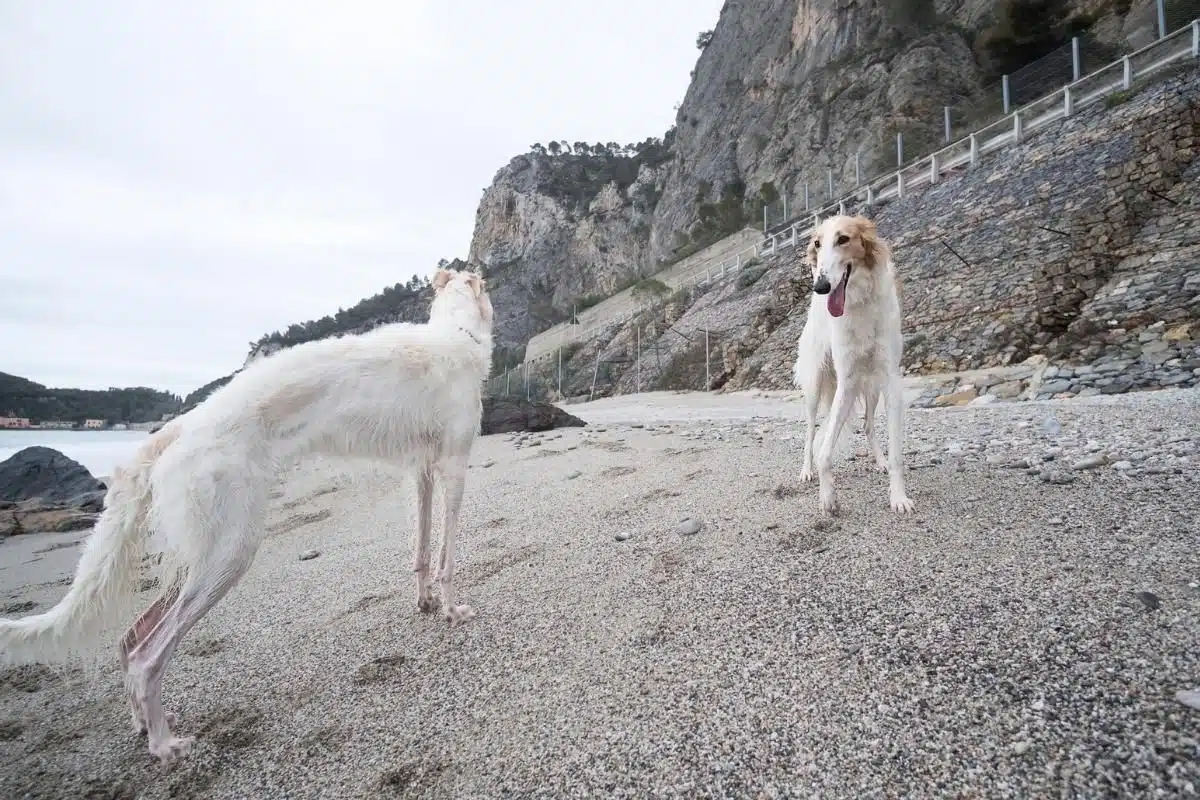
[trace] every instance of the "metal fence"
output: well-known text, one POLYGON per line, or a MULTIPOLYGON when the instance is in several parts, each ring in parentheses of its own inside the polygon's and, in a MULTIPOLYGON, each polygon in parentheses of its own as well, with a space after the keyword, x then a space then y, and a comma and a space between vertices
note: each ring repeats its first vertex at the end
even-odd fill
MULTIPOLYGON (((1200 0, 1159 0, 1154 24, 1134 26, 1126 39, 1133 44, 1148 39, 1145 46, 1105 63, 1106 49, 1086 34, 1007 77, 974 105, 943 111, 943 124, 949 144, 936 146, 920 154, 906 153, 902 134, 897 136, 894 168, 869 178, 862 154, 855 155, 852 186, 829 173, 824 186, 816 189, 806 184, 788 191, 764 213, 764 239, 717 263, 704 263, 672 283, 677 291, 699 292, 726 278, 757 267, 758 259, 805 241, 819 217, 901 196, 917 187, 937 183, 948 173, 977 166, 983 155, 1020 143, 1028 133, 1073 114, 1075 109, 1098 102, 1176 64, 1200 60, 1200 0), (972 131, 956 139, 956 131, 972 131)), ((486 390, 498 396, 552 399, 581 394, 582 382, 563 366, 564 349, 606 338, 610 342, 639 312, 597 319, 587 331, 576 332, 555 349, 491 379, 486 390)), ((636 356, 605 354, 606 346, 598 345, 587 396, 597 396, 614 390, 633 364, 635 378, 629 392, 662 384, 655 378, 643 385, 641 368, 646 352, 638 347, 636 356)), ((709 331, 703 358, 704 376, 695 371, 682 385, 663 388, 712 388, 717 354, 709 331)))
POLYGON ((1200 0, 1157 0, 1127 17, 1124 46, 1108 44, 1086 31, 1048 54, 981 89, 972 99, 954 106, 946 106, 919 131, 912 128, 893 130, 885 149, 864 146, 852 155, 845 170, 826 169, 823 174, 799 179, 780 190, 780 199, 766 207, 762 224, 765 235, 779 232, 797 219, 834 204, 878 175, 880 168, 891 171, 928 159, 931 154, 975 132, 982 131, 1009 117, 1017 109, 1083 80, 1121 59, 1123 54, 1140 52, 1177 33, 1186 36, 1193 20, 1200 18, 1200 0), (938 131, 932 138, 927 131, 938 131))

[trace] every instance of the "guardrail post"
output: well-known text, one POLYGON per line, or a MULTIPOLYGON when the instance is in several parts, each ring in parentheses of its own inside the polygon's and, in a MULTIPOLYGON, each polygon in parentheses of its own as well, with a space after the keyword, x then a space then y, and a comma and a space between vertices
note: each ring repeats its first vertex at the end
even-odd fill
POLYGON ((1158 38, 1161 40, 1167 36, 1165 10, 1165 0, 1156 0, 1157 19, 1158 27, 1158 38))
POLYGON ((874 195, 873 188, 868 184, 867 191, 867 197, 866 202, 868 207, 872 207, 874 203, 874 195))
POLYGON ((971 133, 969 136, 969 165, 971 169, 977 167, 979 158, 979 153, 977 137, 975 133, 971 133))
POLYGON ((1009 76, 1006 74, 1002 76, 1002 89, 1003 113, 1006 115, 1010 113, 1010 93, 1009 76))
POLYGON ((1069 117, 1073 114, 1073 94, 1070 86, 1068 86, 1064 88, 1064 103, 1063 108, 1064 112, 1064 116, 1069 117))
POLYGON ((861 185, 860 160, 860 156, 857 151, 854 155, 854 165, 855 183, 856 187, 861 185))
POLYGON ((827 173, 829 198, 832 200, 834 195, 833 169, 828 169, 827 173))
POLYGON ((846 210, 844 201, 839 201, 838 208, 838 214, 843 216, 846 214, 846 210))
POLYGON ((768 229, 768 206, 764 204, 763 213, 763 228, 764 232, 768 229))
POLYGON ((897 132, 896 139, 897 167, 902 167, 904 162, 903 151, 903 136, 902 132, 897 132))
POLYGON ((897 179, 897 198, 903 198, 904 192, 904 177, 902 172, 898 171, 896 175, 897 179))
POLYGON ((1192 20, 1192 55, 1196 58, 1200 58, 1200 19, 1192 20))
POLYGON ((804 210, 807 212, 810 206, 809 197, 809 184, 805 181, 803 188, 804 210))
POLYGON ((1014 143, 1019 144, 1022 140, 1023 127, 1020 112, 1013 112, 1013 129, 1014 143))
POLYGON ((1122 86, 1126 91, 1132 88, 1133 70, 1131 61, 1128 55, 1122 57, 1123 71, 1123 75, 1122 86))
POLYGON ((944 106, 944 137, 947 144, 951 143, 952 132, 951 119, 951 106, 944 106))
POLYGON ((785 221, 788 219, 787 204, 787 197, 786 193, 781 197, 782 209, 782 220, 785 221))
POLYGON ((929 181, 931 185, 938 183, 939 171, 938 155, 936 153, 931 155, 930 160, 930 170, 929 181))
POLYGON ((1079 37, 1072 37, 1071 43, 1072 49, 1073 82, 1079 81, 1082 77, 1082 68, 1079 37))

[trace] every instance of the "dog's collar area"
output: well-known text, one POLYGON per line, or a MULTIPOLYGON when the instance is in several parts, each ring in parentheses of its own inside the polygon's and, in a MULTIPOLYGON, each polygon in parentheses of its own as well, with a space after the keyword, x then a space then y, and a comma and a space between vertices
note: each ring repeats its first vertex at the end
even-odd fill
POLYGON ((481 343, 479 339, 469 330, 462 326, 458 326, 461 331, 465 333, 477 344, 481 343))

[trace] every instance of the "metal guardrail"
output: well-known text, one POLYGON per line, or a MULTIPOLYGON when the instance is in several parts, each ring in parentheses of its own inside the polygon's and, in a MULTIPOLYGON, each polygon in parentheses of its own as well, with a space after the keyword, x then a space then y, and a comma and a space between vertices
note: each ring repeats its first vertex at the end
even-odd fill
POLYGON ((1072 115, 1078 110, 1103 100, 1115 92, 1131 90, 1135 79, 1152 74, 1183 60, 1200 58, 1200 18, 1170 34, 1014 111, 1006 117, 906 166, 873 179, 780 232, 765 238, 759 252, 768 256, 810 236, 821 216, 843 213, 847 204, 864 202, 868 207, 879 201, 902 197, 914 188, 938 183, 945 173, 977 167, 981 156, 1021 143, 1030 133, 1072 115))
MULTIPOLYGON (((939 183, 944 175, 979 166, 982 156, 1019 144, 1031 133, 1074 114, 1078 110, 1102 101, 1115 92, 1131 90, 1134 81, 1187 59, 1200 59, 1200 18, 1111 63, 1013 111, 1009 115, 903 167, 868 180, 845 195, 716 264, 708 263, 678 278, 663 282, 675 290, 702 286, 741 270, 747 261, 793 247, 810 236, 822 217, 844 212, 848 203, 865 203, 868 207, 880 201, 901 197, 916 188, 939 183)), ((525 360, 526 365, 561 356, 561 347, 593 338, 605 330, 630 321, 639 312, 635 311, 597 321, 580 330, 563 333, 558 347, 525 360)))

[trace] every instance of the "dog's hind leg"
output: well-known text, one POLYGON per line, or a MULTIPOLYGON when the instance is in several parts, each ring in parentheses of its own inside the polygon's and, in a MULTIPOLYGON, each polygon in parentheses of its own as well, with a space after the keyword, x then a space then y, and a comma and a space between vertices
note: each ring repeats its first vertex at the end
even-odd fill
POLYGON ((890 503, 892 510, 898 513, 911 513, 916 506, 907 495, 903 471, 904 407, 903 385, 898 375, 891 375, 886 386, 887 414, 889 441, 888 450, 888 463, 890 482, 890 503))
MULTIPOLYGON (((131 652, 136 649, 139 644, 144 641, 159 623, 164 615, 178 597, 178 586, 176 585, 160 596, 154 602, 133 624, 122 638, 119 645, 119 656, 123 668, 128 671, 131 652)), ((147 733, 146 713, 135 692, 127 691, 133 729, 138 734, 147 733)), ((166 713, 168 726, 173 727, 176 721, 175 714, 166 713)))
POLYGON ((887 460, 882 451, 875 427, 875 414, 880 393, 879 388, 873 387, 865 391, 863 396, 865 408, 865 417, 864 422, 865 434, 871 454, 874 459, 878 472, 887 472, 889 468, 887 460))
POLYGON ((153 630, 128 653, 127 686, 144 714, 150 752, 165 764, 188 754, 194 742, 194 737, 176 737, 171 728, 171 716, 164 711, 161 698, 162 680, 166 668, 180 641, 202 616, 210 610, 243 576, 251 563, 260 537, 238 537, 224 548, 211 551, 203 563, 191 569, 177 599, 161 617, 153 630))
POLYGON ((439 577, 444 613, 453 627, 473 617, 475 613, 471 607, 466 605, 456 605, 456 601, 453 580, 455 556, 455 538, 457 533, 458 519, 464 492, 467 461, 465 457, 452 456, 444 459, 441 470, 445 508, 443 531, 443 543, 440 560, 439 577))
POLYGON ((431 464, 420 467, 417 477, 418 525, 414 570, 417 577, 417 607, 422 612, 430 612, 435 608, 429 571, 430 565, 430 543, 432 526, 433 476, 431 464))
POLYGON ((839 381, 834 395, 831 409, 826 421, 827 430, 825 431, 817 458, 817 468, 819 480, 819 498, 820 508, 827 513, 833 514, 837 512, 838 508, 832 473, 832 465, 834 450, 838 439, 855 406, 856 394, 844 381, 839 381))

